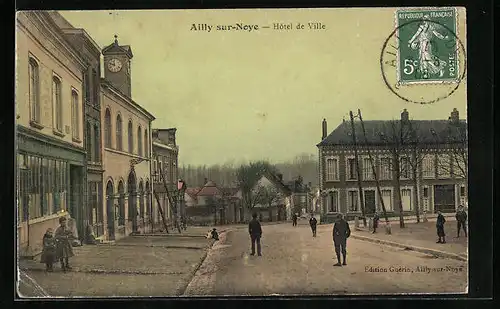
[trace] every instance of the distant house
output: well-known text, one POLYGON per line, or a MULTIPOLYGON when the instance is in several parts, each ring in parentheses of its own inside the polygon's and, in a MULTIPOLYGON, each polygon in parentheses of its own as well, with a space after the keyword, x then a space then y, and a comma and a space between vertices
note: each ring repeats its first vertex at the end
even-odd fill
POLYGON ((282 176, 281 174, 275 175, 267 171, 256 183, 252 189, 252 195, 255 198, 253 207, 247 210, 253 213, 256 213, 261 221, 282 221, 291 217, 292 207, 293 207, 292 192, 283 182, 282 176))
POLYGON ((287 187, 291 190, 291 198, 293 202, 294 208, 292 209, 292 213, 296 213, 300 215, 302 214, 309 213, 313 210, 313 196, 311 192, 311 182, 307 185, 304 184, 300 175, 297 179, 290 181, 286 183, 287 187))
POLYGON ((224 224, 234 223, 242 221, 241 214, 241 194, 237 188, 226 188, 218 187, 214 181, 206 181, 205 185, 200 188, 188 188, 185 193, 186 209, 187 216, 191 224, 210 225, 215 224, 219 225, 224 224))

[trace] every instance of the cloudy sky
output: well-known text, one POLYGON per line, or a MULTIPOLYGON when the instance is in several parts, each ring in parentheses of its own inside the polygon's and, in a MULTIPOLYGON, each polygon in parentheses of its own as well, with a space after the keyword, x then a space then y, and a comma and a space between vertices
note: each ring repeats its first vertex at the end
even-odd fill
MULTIPOLYGON (((361 109, 365 120, 398 118, 403 108, 407 108, 413 119, 447 119, 451 110, 456 107, 462 118, 466 115, 465 82, 450 97, 430 105, 407 104, 387 89, 382 78, 379 59, 384 42, 395 27, 395 9, 364 9, 249 10, 145 11, 95 11, 61 12, 64 17, 76 27, 84 28, 102 48, 111 43, 117 33, 120 44, 130 44, 134 55, 132 62, 132 98, 156 116, 153 127, 162 128, 177 127, 177 141, 180 146, 180 164, 213 164, 233 161, 267 159, 276 162, 287 160, 301 153, 317 153, 316 145, 321 139, 321 120, 326 117, 329 131, 333 130, 351 110, 361 109), (192 24, 226 25, 238 22, 272 27, 251 32, 235 31, 191 31, 192 24), (274 22, 298 24, 304 22, 306 29, 277 31, 272 29, 274 22), (307 30, 307 22, 321 22, 327 29, 318 31, 307 30)), ((458 35, 465 38, 464 14, 461 14, 458 35)))

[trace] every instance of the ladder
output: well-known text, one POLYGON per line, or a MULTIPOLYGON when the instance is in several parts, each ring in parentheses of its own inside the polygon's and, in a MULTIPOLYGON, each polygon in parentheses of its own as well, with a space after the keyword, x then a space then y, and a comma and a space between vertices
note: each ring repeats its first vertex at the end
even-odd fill
MULTIPOLYGON (((181 225, 179 221, 178 211, 177 208, 177 204, 174 204, 174 202, 169 190, 162 170, 160 166, 159 168, 160 176, 161 179, 166 192, 169 203, 171 206, 175 206, 174 217, 175 226, 176 226, 179 233, 181 233, 181 225)), ((162 220, 164 221, 164 225, 166 228, 166 222, 163 211, 160 204, 159 205, 160 212, 162 215, 162 220)), ((159 199, 157 196, 157 201, 159 204, 159 199)), ((156 192, 155 195, 157 195, 156 192)))

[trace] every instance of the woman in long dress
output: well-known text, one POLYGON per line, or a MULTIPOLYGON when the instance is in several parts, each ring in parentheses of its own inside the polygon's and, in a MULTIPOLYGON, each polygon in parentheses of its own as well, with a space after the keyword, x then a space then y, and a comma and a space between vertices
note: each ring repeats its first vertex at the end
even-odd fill
POLYGON ((440 59, 433 54, 433 38, 436 37, 442 40, 446 39, 449 37, 438 32, 438 25, 432 22, 429 22, 429 16, 425 15, 417 31, 408 42, 410 48, 419 51, 419 64, 420 72, 423 74, 424 78, 429 78, 429 75, 434 75, 438 74, 441 78, 444 74, 444 69, 446 66, 446 62, 440 59))

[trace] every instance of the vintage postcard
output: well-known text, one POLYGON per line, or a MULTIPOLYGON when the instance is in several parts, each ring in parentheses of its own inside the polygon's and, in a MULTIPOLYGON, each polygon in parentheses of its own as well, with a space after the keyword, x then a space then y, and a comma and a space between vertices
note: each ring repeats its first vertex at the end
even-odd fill
POLYGON ((468 171, 466 10, 460 7, 371 8, 71 11, 17 11, 16 19, 16 120, 18 296, 22 298, 79 297, 152 297, 434 294, 468 293, 468 171))

